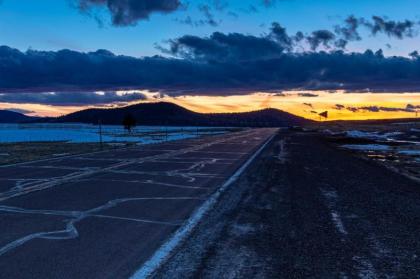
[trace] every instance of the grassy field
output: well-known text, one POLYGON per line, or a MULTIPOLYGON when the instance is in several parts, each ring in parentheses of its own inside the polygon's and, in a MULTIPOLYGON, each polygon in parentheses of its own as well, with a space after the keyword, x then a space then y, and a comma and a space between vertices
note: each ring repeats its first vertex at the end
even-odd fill
MULTIPOLYGON (((10 164, 41 159, 57 156, 61 156, 99 151, 101 148, 98 143, 77 143, 55 142, 31 142, 29 143, 4 143, 0 144, 0 165, 10 164)), ((103 149, 109 149, 116 148, 118 147, 104 143, 103 149)))

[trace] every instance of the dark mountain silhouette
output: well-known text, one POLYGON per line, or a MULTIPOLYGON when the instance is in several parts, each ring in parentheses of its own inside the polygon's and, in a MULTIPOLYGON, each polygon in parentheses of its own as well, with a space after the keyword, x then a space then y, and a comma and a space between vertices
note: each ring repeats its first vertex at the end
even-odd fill
POLYGON ((33 120, 37 118, 34 117, 26 116, 26 115, 12 111, 4 110, 0 110, 0 123, 15 123, 28 122, 33 120))
POLYGON ((128 114, 132 115, 136 120, 137 125, 160 125, 183 126, 240 126, 244 127, 249 126, 260 127, 302 125, 311 121, 276 109, 266 109, 258 111, 239 113, 222 113, 204 114, 191 111, 172 103, 161 102, 159 103, 146 103, 133 105, 125 107, 109 109, 89 109, 80 111, 56 118, 51 121, 58 122, 71 122, 92 123, 96 124, 100 121, 104 124, 114 124, 121 125, 125 116, 128 114))

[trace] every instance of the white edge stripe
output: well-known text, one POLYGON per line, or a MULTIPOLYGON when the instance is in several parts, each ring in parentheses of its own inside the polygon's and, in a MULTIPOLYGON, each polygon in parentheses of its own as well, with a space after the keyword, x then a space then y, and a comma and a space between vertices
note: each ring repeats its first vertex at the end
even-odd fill
POLYGON ((216 203, 223 192, 227 190, 230 185, 238 179, 238 178, 253 161, 271 141, 276 134, 273 134, 240 168, 210 197, 200 206, 186 222, 157 250, 151 258, 140 267, 129 279, 140 279, 147 278, 153 274, 166 260, 180 243, 190 235, 193 230, 198 224, 207 212, 209 212, 216 203))

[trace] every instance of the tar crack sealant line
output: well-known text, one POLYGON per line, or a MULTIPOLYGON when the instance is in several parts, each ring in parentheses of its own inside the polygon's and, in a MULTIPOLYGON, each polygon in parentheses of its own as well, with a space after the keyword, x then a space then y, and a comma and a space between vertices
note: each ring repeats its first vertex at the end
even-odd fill
POLYGON ((140 267, 129 279, 140 279, 147 278, 157 271, 168 258, 178 245, 190 235, 193 230, 207 213, 213 208, 218 201, 222 193, 226 191, 233 182, 235 182, 245 170, 264 149, 269 144, 276 134, 274 134, 234 173, 215 193, 210 196, 176 232, 155 252, 151 258, 140 267))

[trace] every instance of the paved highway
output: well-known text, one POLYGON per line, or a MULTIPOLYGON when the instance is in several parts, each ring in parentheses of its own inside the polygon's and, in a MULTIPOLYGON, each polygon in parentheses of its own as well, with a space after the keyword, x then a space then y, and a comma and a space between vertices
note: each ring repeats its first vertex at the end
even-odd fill
POLYGON ((191 215, 212 193, 216 190, 265 142, 275 133, 276 129, 255 129, 230 134, 151 145, 127 149, 101 152, 0 167, 0 278, 127 278, 147 261, 153 254, 191 215))

